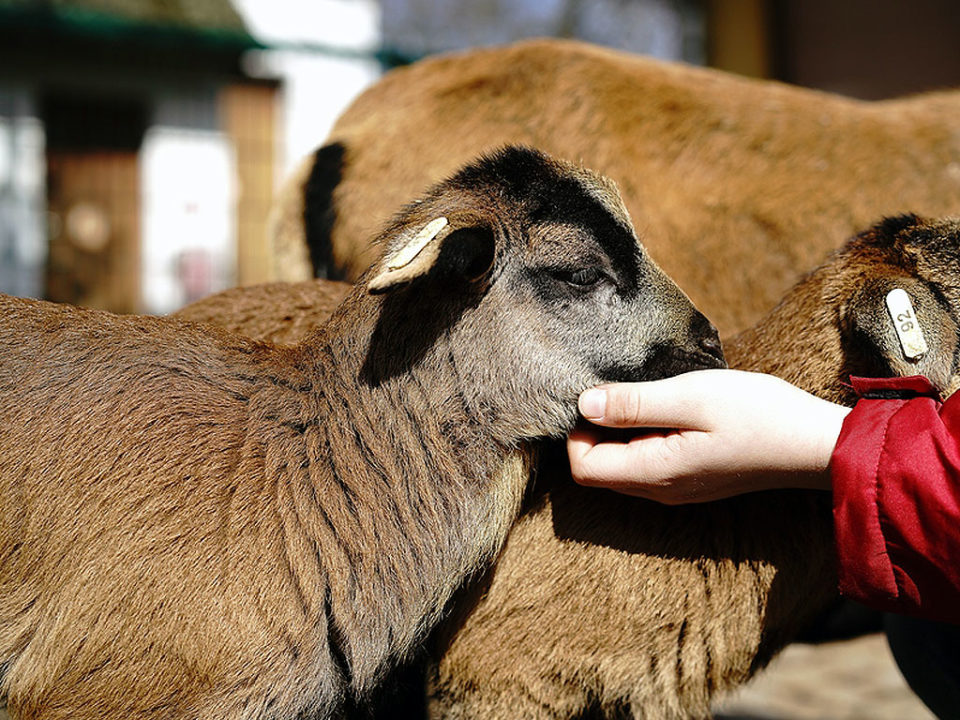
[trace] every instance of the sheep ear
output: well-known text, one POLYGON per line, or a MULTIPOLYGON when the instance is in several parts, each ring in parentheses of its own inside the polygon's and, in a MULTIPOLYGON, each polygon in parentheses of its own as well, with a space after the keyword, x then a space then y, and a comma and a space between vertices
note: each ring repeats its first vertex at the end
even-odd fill
POLYGON ((434 271, 460 274, 470 280, 475 280, 484 275, 492 266, 494 254, 494 240, 492 230, 484 224, 477 222, 451 220, 446 217, 439 217, 418 228, 411 231, 407 240, 383 259, 376 274, 367 284, 369 293, 382 293, 434 271))
POLYGON ((959 383, 954 361, 958 340, 958 328, 947 311, 924 282, 906 278, 888 278, 867 283, 845 309, 846 321, 855 352, 873 372, 890 376, 925 375, 942 394, 950 393, 959 383))

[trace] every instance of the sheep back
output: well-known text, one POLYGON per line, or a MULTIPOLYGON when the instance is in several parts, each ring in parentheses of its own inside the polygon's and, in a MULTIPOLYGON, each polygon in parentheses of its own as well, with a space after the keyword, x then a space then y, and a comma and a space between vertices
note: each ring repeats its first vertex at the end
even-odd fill
POLYGON ((642 219, 642 229, 651 254, 726 336, 751 326, 780 299, 794 281, 846 237, 880 217, 909 210, 935 216, 954 212, 960 203, 960 138, 955 131, 960 95, 952 91, 892 101, 864 102, 767 81, 751 80, 712 70, 667 63, 567 40, 531 40, 509 46, 437 56, 391 72, 358 97, 338 120, 324 147, 308 157, 290 179, 273 211, 278 278, 305 279, 314 270, 330 267, 329 277, 356 278, 379 254, 365 242, 390 209, 481 150, 509 142, 524 143, 593 168, 617 180, 631 216, 642 219))

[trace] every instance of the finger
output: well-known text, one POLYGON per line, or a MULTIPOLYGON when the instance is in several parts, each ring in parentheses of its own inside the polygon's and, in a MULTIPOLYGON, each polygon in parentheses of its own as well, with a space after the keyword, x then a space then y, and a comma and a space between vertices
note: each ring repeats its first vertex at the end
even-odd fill
POLYGON ((662 482, 674 473, 662 461, 665 438, 659 435, 633 439, 629 443, 597 441, 599 436, 581 432, 572 435, 568 441, 568 450, 572 475, 577 482, 584 485, 606 487, 620 490, 649 483, 662 482))
POLYGON ((568 450, 571 446, 579 448, 579 454, 583 454, 591 447, 602 441, 601 438, 601 429, 590 426, 584 423, 580 423, 570 432, 567 440, 568 450))
POLYGON ((581 464, 583 456, 600 441, 600 433, 596 430, 582 424, 576 427, 569 435, 567 439, 567 449, 569 462, 572 468, 581 464))
POLYGON ((617 428, 606 428, 581 422, 570 432, 567 442, 568 454, 578 459, 591 449, 599 444, 604 443, 614 445, 623 445, 633 440, 638 434, 633 430, 617 428))
POLYGON ((651 382, 610 384, 590 389, 581 394, 579 404, 581 414, 592 423, 609 427, 661 427, 691 429, 706 429, 703 402, 703 378, 700 371, 651 382))

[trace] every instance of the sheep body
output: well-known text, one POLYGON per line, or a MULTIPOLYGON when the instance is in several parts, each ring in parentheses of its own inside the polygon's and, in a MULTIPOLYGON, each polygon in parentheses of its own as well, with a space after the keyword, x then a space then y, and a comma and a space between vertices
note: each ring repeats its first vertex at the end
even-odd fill
POLYGON ((528 150, 508 149, 468 166, 400 215, 381 236, 391 244, 386 261, 352 289, 327 324, 295 346, 272 345, 182 320, 122 316, 0 296, 0 503, 0 661, 3 695, 19 720, 111 717, 233 719, 332 717, 348 702, 361 701, 436 621, 453 590, 496 552, 520 506, 531 442, 567 431, 575 420, 577 390, 618 373, 659 375, 719 363, 715 332, 642 252, 611 186, 595 175, 528 150), (586 290, 564 280, 582 267, 604 269, 603 281, 586 290), (440 216, 445 221, 412 258, 406 250, 440 216), (604 334, 591 325, 599 314, 604 334))
MULTIPOLYGON (((699 506, 670 507, 573 485, 560 448, 540 459, 534 499, 513 527, 495 568, 456 597, 453 613, 434 636, 431 717, 476 718, 640 717, 645 718, 709 717, 711 700, 748 679, 835 597, 829 499, 822 493, 795 491, 767 492, 699 506)), ((959 221, 902 217, 884 221, 851 241, 795 287, 761 323, 726 344, 731 367, 773 373, 826 399, 851 405, 855 397, 846 381, 850 373, 877 375, 926 374, 947 394, 957 385, 956 350, 960 295, 951 279, 958 262, 959 221), (923 360, 908 360, 902 353, 883 299, 894 286, 908 290, 931 349, 923 360)), ((288 327, 282 285, 274 285, 267 296, 276 305, 249 324, 237 323, 229 310, 217 318, 204 307, 211 299, 181 310, 186 316, 203 315, 252 334, 281 332, 288 327)), ((329 310, 323 303, 337 283, 310 281, 287 289, 292 296, 315 294, 319 302, 298 318, 305 325, 321 322, 329 310)), ((243 293, 256 298, 262 289, 250 288, 243 293)))
POLYGON ((387 210, 481 150, 507 142, 523 142, 596 169, 617 179, 632 217, 642 218, 645 243, 656 260, 727 337, 753 324, 778 301, 794 281, 838 243, 878 217, 910 210, 928 215, 952 214, 960 204, 960 135, 956 130, 960 93, 950 91, 892 101, 864 102, 767 81, 751 80, 713 70, 661 62, 572 41, 532 40, 509 46, 437 56, 391 72, 358 97, 337 121, 323 149, 308 157, 286 185, 275 207, 273 223, 277 278, 300 280, 311 274, 308 250, 315 268, 330 267, 330 277, 356 278, 378 254, 364 242, 387 210))
POLYGON ((173 316, 192 321, 208 323, 258 340, 281 344, 295 344, 302 341, 314 330, 325 323, 348 294, 351 283, 332 281, 319 282, 303 281, 298 283, 276 282, 229 289, 201 299, 175 312, 173 316))
POLYGON ((458 579, 496 546, 515 512, 525 480, 521 456, 470 434, 441 443, 439 422, 414 405, 438 400, 405 396, 377 401, 359 390, 351 378, 291 349, 281 365, 274 349, 189 326, 120 318, 7 299, 2 304, 6 328, 14 328, 23 353, 5 353, 3 393, 13 400, 3 418, 4 477, 19 479, 4 486, 3 646, 10 705, 19 717, 148 717, 161 711, 172 717, 290 717, 335 706, 349 688, 361 695, 376 681, 386 657, 400 653, 420 635, 458 579), (430 492, 427 476, 441 473, 465 503, 430 492), (23 338, 32 336, 56 346, 39 348, 23 338))

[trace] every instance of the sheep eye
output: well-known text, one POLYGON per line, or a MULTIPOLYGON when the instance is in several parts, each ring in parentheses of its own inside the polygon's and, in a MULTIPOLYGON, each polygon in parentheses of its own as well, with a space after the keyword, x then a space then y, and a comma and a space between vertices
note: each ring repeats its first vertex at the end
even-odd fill
POLYGON ((588 287, 594 285, 599 282, 602 276, 600 271, 595 268, 585 268, 577 270, 559 270, 554 272, 555 277, 568 284, 579 287, 588 287))

